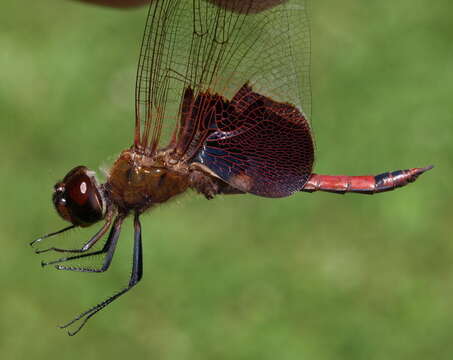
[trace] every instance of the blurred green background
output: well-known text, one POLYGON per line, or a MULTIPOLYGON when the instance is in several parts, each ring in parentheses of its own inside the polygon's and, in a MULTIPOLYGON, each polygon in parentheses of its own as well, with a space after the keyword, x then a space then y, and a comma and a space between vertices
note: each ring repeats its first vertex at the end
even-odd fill
MULTIPOLYGON (((108 296, 127 280, 131 263, 132 227, 126 223, 112 267, 106 274, 81 274, 40 268, 40 258, 27 244, 34 238, 64 225, 52 208, 50 197, 53 184, 75 165, 84 164, 94 169, 112 162, 120 151, 130 145, 132 132, 134 75, 146 9, 118 11, 65 1, 2 0, 0 9, 0 148, 2 153, 0 220, 0 352, 5 359, 96 359, 100 358, 193 359, 451 359, 453 352, 453 244, 451 240, 453 159, 452 123, 453 61, 453 6, 451 1, 405 0, 396 1, 312 0, 313 126, 318 147, 316 169, 319 173, 366 174, 433 164, 437 167, 404 190, 372 196, 301 193, 278 201, 249 196, 219 198, 209 202, 190 193, 143 216, 145 274, 141 285, 94 318, 78 336, 71 338, 55 327, 108 296)), ((58 239, 59 244, 85 240, 94 229, 76 231, 58 239)))

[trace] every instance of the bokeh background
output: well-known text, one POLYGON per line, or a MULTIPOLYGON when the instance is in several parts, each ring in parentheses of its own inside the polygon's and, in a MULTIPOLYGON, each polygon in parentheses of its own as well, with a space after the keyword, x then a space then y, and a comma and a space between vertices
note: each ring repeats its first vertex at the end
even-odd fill
MULTIPOLYGON (((75 165, 84 164, 94 169, 110 164, 122 149, 129 147, 132 133, 134 76, 146 8, 124 11, 95 7, 69 1, 45 0, 38 1, 2 0, 0 7, 0 247, 0 352, 5 359, 123 359, 369 359, 451 359, 453 352, 453 244, 452 239, 453 111, 453 6, 450 1, 406 0, 394 1, 312 0, 312 52, 313 126, 318 147, 316 169, 319 173, 365 174, 435 164, 435 169, 404 190, 372 196, 301 193, 278 201, 249 196, 219 198, 209 202, 191 193, 144 216, 145 276, 140 286, 96 316, 78 336, 70 338, 55 326, 108 296, 127 280, 131 263, 132 227, 126 223, 112 267, 106 274, 86 274, 40 269, 40 259, 27 244, 35 237, 65 226, 53 210, 50 199, 52 185, 75 165)), ((87 239, 93 228, 61 236, 57 242, 64 244, 87 239)))

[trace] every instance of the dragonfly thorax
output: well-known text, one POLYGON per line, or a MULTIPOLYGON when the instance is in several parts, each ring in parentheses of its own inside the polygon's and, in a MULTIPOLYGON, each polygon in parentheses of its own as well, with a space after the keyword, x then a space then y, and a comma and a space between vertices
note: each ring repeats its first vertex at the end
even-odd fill
POLYGON ((128 212, 133 209, 138 209, 144 211, 154 204, 164 202, 177 195, 185 191, 188 187, 188 173, 186 167, 175 168, 164 164, 162 158, 155 158, 135 153, 133 149, 123 151, 123 152, 113 166, 110 172, 105 188, 112 203, 118 207, 121 211, 128 212))

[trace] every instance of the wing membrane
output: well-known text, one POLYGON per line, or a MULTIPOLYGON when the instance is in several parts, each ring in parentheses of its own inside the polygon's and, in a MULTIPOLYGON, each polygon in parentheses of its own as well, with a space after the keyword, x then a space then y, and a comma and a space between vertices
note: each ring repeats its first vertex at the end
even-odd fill
MULTIPOLYGON (((186 115, 191 112, 192 118, 197 118, 201 114, 199 124, 204 130, 196 134, 201 137, 201 141, 196 139, 191 143, 202 144, 198 152, 194 154, 192 161, 200 163, 233 187, 241 191, 267 197, 280 197, 287 196, 302 189, 311 174, 314 157, 314 146, 308 122, 302 113, 291 104, 277 102, 254 91, 249 85, 245 84, 229 102, 216 95, 200 94, 189 111, 182 112, 186 115)), ((190 155, 196 146, 189 146, 186 154, 190 155)), ((186 93, 185 104, 190 94, 186 93)))
POLYGON ((180 120, 184 95, 189 87, 194 100, 204 93, 219 94, 226 99, 232 99, 246 82, 259 94, 279 102, 292 104, 305 118, 309 117, 311 104, 309 74, 310 45, 307 0, 158 0, 151 3, 144 35, 137 74, 136 99, 136 117, 135 146, 150 154, 154 153, 160 142, 173 140, 180 131, 180 120))
POLYGON ((141 6, 141 5, 148 4, 148 3, 153 0, 76 0, 78 1, 90 3, 105 6, 107 6, 119 8, 125 8, 141 6))

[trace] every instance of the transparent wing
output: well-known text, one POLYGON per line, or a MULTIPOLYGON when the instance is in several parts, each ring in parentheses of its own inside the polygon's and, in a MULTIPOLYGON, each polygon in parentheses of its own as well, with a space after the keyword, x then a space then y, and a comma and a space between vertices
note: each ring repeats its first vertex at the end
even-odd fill
POLYGON ((136 92, 136 115, 135 146, 152 155, 161 143, 171 141, 178 131, 182 100, 187 89, 191 89, 193 99, 204 93, 219 94, 226 99, 232 99, 245 83, 249 84, 255 92, 281 103, 288 103, 296 107, 305 118, 309 117, 311 105, 309 72, 310 54, 309 11, 306 0, 156 0, 150 6, 141 51, 137 75, 136 92))
POLYGON ((106 6, 121 8, 126 8, 140 6, 145 4, 149 4, 151 0, 76 0, 78 1, 95 4, 99 5, 106 6))

